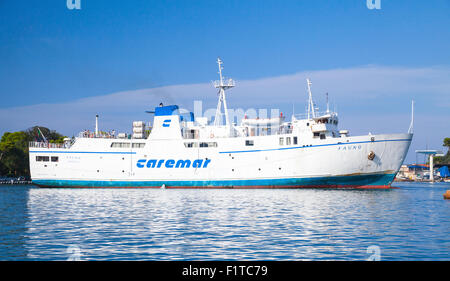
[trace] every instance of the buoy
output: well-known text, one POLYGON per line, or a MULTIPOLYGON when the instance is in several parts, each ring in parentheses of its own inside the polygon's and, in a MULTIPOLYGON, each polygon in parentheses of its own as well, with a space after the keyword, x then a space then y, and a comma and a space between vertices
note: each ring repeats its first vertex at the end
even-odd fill
POLYGON ((446 193, 443 194, 444 199, 450 199, 450 190, 447 190, 446 193))

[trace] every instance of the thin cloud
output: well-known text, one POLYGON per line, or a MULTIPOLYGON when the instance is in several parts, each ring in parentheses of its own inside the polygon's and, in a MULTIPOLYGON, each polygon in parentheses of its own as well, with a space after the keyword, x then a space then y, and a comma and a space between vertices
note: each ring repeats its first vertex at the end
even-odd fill
MULTIPOLYGON (((409 120, 410 100, 415 99, 418 112, 432 120, 449 120, 450 94, 450 67, 431 67, 411 68, 370 65, 360 67, 314 71, 306 71, 288 75, 250 80, 237 81, 237 86, 228 91, 228 107, 233 108, 242 108, 246 110, 250 108, 280 108, 284 112, 295 104, 297 113, 303 110, 307 98, 305 78, 311 78, 313 83, 312 88, 316 100, 324 101, 324 94, 329 91, 331 100, 338 104, 341 115, 350 120, 341 120, 341 124, 353 125, 347 129, 357 132, 370 132, 370 121, 364 118, 368 114, 377 120, 385 122, 385 126, 389 125, 389 115, 396 120, 403 117, 401 130, 387 130, 391 132, 400 131, 407 127, 409 120)), ((35 125, 42 125, 71 136, 84 129, 92 129, 96 114, 100 114, 100 124, 103 130, 130 131, 132 120, 151 120, 153 117, 143 112, 156 106, 161 102, 168 104, 177 104, 181 107, 193 110, 193 100, 203 100, 203 109, 215 108, 217 100, 217 90, 212 87, 211 83, 200 84, 177 85, 156 88, 117 92, 101 96, 85 98, 58 104, 39 104, 28 106, 0 109, 0 132, 22 130, 35 125)), ((429 122, 429 127, 442 131, 450 132, 448 122, 429 122)), ((429 142, 433 145, 441 144, 441 139, 433 140, 433 131, 425 139, 416 135, 420 145, 429 142)), ((378 122, 377 127, 381 130, 378 122)))

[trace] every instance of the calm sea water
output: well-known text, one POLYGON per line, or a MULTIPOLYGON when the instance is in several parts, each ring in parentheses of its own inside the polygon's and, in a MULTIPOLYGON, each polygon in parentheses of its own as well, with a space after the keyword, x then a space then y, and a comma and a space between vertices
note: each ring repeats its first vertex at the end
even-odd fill
POLYGON ((171 190, 137 189, 42 189, 32 186, 0 186, 0 260, 66 260, 70 259, 91 260, 364 260, 375 257, 384 260, 450 260, 450 200, 443 200, 443 193, 450 188, 450 183, 421 184, 417 183, 394 183, 398 189, 386 190, 326 190, 322 189, 286 190, 171 190))

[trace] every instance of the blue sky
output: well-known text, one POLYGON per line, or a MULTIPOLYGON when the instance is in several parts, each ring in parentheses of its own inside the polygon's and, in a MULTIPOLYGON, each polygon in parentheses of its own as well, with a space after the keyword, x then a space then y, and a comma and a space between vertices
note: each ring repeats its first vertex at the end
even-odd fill
MULTIPOLYGON (((137 90, 156 88, 166 90, 157 97, 170 96, 169 101, 184 103, 186 107, 193 106, 187 102, 189 96, 211 100, 211 105, 216 102, 215 90, 200 86, 201 96, 191 87, 192 94, 185 97, 170 91, 173 85, 204 85, 217 78, 215 59, 219 56, 225 61, 225 74, 247 85, 267 86, 258 82, 293 77, 297 74, 316 75, 313 86, 319 103, 324 102, 323 93, 328 91, 337 104, 341 115, 356 132, 368 132, 371 126, 390 132, 398 130, 389 126, 389 122, 381 124, 370 120, 389 116, 402 120, 407 128, 409 121, 410 100, 415 98, 418 130, 423 119, 423 132, 416 131, 414 149, 426 146, 441 149, 442 136, 450 137, 450 76, 450 0, 415 1, 381 0, 381 10, 368 10, 365 0, 331 1, 252 1, 248 0, 232 1, 119 1, 81 0, 81 10, 68 10, 65 0, 41 1, 20 1, 0 0, 0 97, 0 132, 25 129, 38 123, 71 135, 90 124, 79 125, 80 119, 55 123, 41 111, 51 112, 53 108, 90 101, 95 102, 104 101, 103 96, 116 97, 115 93, 126 93, 137 90), (345 77, 346 84, 333 83, 326 75, 332 73, 345 77), (20 112, 20 123, 5 119, 15 119, 14 112, 20 112), (376 83, 367 83, 373 70, 376 83), (352 91, 352 83, 361 92, 352 91), (363 85, 373 85, 371 90, 363 85)), ((304 81, 299 81, 269 96, 253 106, 272 108, 277 106, 283 111, 290 112, 293 104, 300 109, 304 108, 306 98, 304 81), (298 91, 298 99, 292 94, 298 91)), ((149 100, 122 112, 120 106, 111 111, 102 111, 102 104, 98 104, 98 111, 107 119, 115 120, 112 115, 120 116, 125 122, 147 117, 141 113, 160 102, 149 100)), ((258 93, 257 89, 245 91, 231 90, 240 96, 233 101, 233 92, 229 96, 229 107, 251 107, 258 93)), ((77 114, 93 114, 78 108, 77 114)), ((409 159, 413 161, 414 155, 410 153, 409 159)))

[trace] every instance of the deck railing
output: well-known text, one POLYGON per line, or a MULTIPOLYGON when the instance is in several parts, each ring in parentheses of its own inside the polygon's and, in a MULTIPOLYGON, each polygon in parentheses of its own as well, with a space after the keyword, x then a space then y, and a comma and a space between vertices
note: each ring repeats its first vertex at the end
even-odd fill
POLYGON ((70 147, 70 145, 66 143, 59 143, 41 142, 29 142, 29 148, 62 148, 66 149, 70 147))

